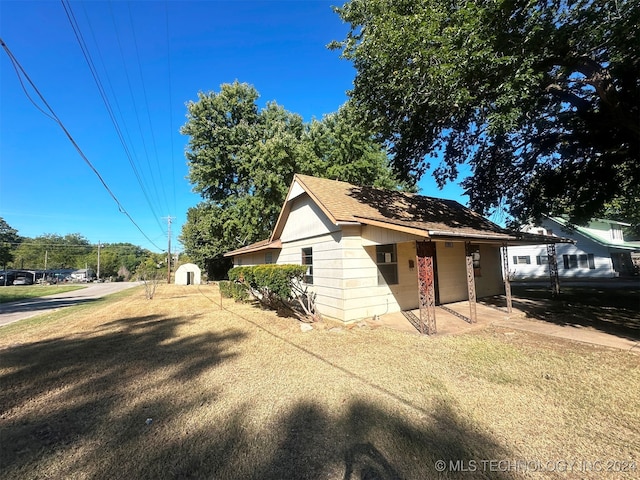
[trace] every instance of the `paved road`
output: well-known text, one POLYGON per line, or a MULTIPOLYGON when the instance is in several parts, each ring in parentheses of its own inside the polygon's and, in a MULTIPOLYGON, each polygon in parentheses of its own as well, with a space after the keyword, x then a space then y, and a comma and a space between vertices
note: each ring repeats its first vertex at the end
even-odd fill
MULTIPOLYGON (((107 283, 91 284, 82 289, 40 297, 0 304, 0 326, 15 322, 23 319, 53 311, 64 307, 86 303, 113 293, 140 285, 138 282, 115 282, 113 283, 107 283)), ((12 286, 3 288, 21 288, 12 286)))

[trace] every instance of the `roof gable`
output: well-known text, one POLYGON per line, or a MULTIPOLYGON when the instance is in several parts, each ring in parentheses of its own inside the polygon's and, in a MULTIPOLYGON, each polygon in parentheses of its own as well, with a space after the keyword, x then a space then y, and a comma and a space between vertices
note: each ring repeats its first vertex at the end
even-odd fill
POLYGON ((227 257, 271 249, 278 249, 282 247, 281 235, 288 220, 294 200, 304 195, 309 197, 334 225, 372 225, 425 238, 478 240, 486 242, 515 245, 520 244, 571 243, 569 239, 507 230, 492 222, 455 201, 424 196, 405 192, 386 190, 370 187, 360 187, 344 182, 296 174, 291 184, 274 229, 270 238, 226 253, 227 257))
POLYGON ((430 237, 430 232, 442 235, 446 234, 509 235, 508 231, 458 203, 452 200, 446 200, 409 193, 368 187, 355 186, 346 182, 336 181, 303 175, 295 175, 284 205, 272 236, 272 240, 279 237, 287 217, 290 201, 301 194, 301 190, 307 193, 334 224, 339 224, 344 222, 384 224, 387 228, 398 229, 410 229, 423 236, 430 237))

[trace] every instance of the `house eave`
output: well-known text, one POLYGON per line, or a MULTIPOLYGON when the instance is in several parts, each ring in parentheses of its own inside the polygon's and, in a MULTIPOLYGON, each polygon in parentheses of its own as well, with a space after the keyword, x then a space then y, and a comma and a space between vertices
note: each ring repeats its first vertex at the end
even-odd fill
POLYGON ((386 229, 413 235, 424 238, 429 238, 429 233, 428 231, 391 222, 355 216, 356 219, 362 224, 369 225, 386 229))
POLYGON ((222 256, 226 257, 232 257, 252 253, 269 250, 280 250, 282 247, 282 242, 278 239, 274 241, 266 241, 259 242, 228 252, 227 252, 222 256))
POLYGON ((475 240, 480 240, 487 243, 505 244, 509 246, 522 245, 553 244, 558 243, 575 243, 575 241, 567 238, 544 235, 540 235, 504 233, 490 233, 484 234, 480 233, 466 232, 442 231, 430 230, 428 235, 435 240, 450 240, 454 241, 475 240))

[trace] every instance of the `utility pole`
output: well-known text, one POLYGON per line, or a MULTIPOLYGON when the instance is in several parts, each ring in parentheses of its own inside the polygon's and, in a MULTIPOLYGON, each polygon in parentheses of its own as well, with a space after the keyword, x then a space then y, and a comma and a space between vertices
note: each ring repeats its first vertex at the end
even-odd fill
POLYGON ((98 241, 97 260, 97 273, 96 275, 97 277, 98 282, 100 278, 100 251, 101 245, 100 241, 98 241))
POLYGON ((167 283, 170 284, 171 282, 171 225, 172 219, 176 218, 175 217, 167 216, 168 217, 163 217, 163 219, 167 218, 168 226, 168 239, 167 262, 167 271, 168 269, 167 283))

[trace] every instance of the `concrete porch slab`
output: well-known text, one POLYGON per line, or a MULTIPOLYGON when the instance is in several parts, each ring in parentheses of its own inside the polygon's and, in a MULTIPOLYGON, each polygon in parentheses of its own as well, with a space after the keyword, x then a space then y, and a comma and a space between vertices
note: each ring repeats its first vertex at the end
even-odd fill
MULTIPOLYGON (((477 321, 474 325, 464 320, 459 316, 469 317, 470 313, 468 300, 444 305, 447 309, 455 312, 455 315, 440 307, 436 307, 436 335, 452 335, 465 333, 492 325, 504 328, 510 328, 548 336, 624 350, 640 354, 640 341, 617 336, 588 327, 576 325, 559 325, 529 317, 522 311, 514 307, 511 314, 507 314, 506 307, 494 306, 480 302, 476 303, 477 321)), ((373 327, 386 327, 412 334, 421 335, 414 325, 400 312, 395 312, 367 322, 373 327)), ((413 314, 419 318, 420 310, 412 310, 413 314)))

